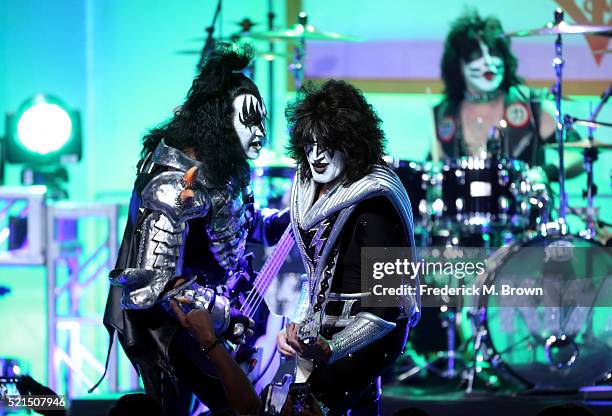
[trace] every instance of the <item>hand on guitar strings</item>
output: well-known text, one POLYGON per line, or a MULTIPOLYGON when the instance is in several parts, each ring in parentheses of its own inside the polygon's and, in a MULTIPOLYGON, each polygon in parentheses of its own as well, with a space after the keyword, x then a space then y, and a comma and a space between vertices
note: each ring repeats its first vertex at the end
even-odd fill
POLYGON ((277 340, 279 351, 283 356, 292 357, 297 354, 301 357, 321 362, 327 362, 331 354, 331 349, 327 340, 319 335, 315 342, 311 343, 306 343, 299 339, 297 335, 297 324, 293 323, 289 323, 285 331, 280 332, 277 337, 277 340))

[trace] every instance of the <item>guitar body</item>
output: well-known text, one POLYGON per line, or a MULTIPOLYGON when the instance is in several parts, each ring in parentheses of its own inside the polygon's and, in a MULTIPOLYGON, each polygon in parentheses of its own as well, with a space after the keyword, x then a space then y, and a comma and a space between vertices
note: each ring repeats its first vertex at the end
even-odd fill
MULTIPOLYGON (((387 371, 402 353, 405 346, 408 333, 407 320, 400 320, 394 329, 382 338, 373 342, 350 356, 337 361, 331 364, 316 364, 307 382, 313 395, 326 406, 335 412, 343 412, 354 406, 377 378, 387 371)), ((279 371, 283 370, 285 374, 277 374, 264 399, 265 410, 281 409, 286 400, 289 389, 286 381, 295 382, 295 372, 296 360, 283 358, 284 362, 279 371), (284 393, 284 397, 279 398, 284 393)))
POLYGON ((264 414, 269 415, 279 415, 290 393, 290 386, 296 381, 297 361, 297 357, 285 357, 279 354, 280 359, 276 374, 268 385, 264 389, 263 395, 262 393, 264 414))
POLYGON ((251 380, 255 386, 256 391, 260 394, 263 388, 272 382, 278 370, 281 360, 281 356, 278 351, 276 342, 277 334, 285 328, 288 319, 283 316, 275 314, 271 312, 268 316, 265 331, 254 341, 258 351, 257 360, 257 364, 254 373, 258 375, 251 380))

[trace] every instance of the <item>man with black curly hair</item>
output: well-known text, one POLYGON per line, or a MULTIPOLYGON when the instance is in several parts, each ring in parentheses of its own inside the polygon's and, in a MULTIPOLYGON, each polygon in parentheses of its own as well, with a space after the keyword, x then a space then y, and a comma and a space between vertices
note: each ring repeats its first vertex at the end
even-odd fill
MULTIPOLYGON (((247 239, 273 245, 289 222, 288 213, 269 212, 265 215, 254 207, 249 185, 250 175, 248 160, 257 158, 264 143, 266 110, 260 94, 254 83, 240 72, 252 59, 252 50, 225 46, 217 49, 209 58, 195 79, 184 103, 171 119, 146 136, 130 205, 128 221, 116 266, 110 275, 111 288, 103 321, 112 335, 116 332, 120 343, 141 377, 147 393, 160 402, 166 415, 188 415, 193 392, 212 410, 227 408, 239 402, 228 397, 206 356, 216 348, 224 348, 216 339, 208 345, 200 345, 178 322, 170 308, 177 301, 186 313, 193 309, 208 309, 218 337, 241 343, 254 324, 235 312, 226 293, 243 291, 252 275, 245 247, 247 239)), ((254 410, 241 408, 236 410, 242 413, 254 410)))
POLYGON ((401 297, 389 307, 375 306, 377 302, 365 302, 374 294, 361 286, 361 249, 365 247, 408 247, 414 259, 413 223, 409 199, 399 179, 383 162, 385 140, 380 118, 358 89, 342 81, 329 80, 319 88, 308 85, 300 91, 297 99, 288 107, 287 114, 290 134, 289 153, 297 162, 298 168, 291 195, 291 224, 308 276, 308 281, 292 323, 277 338, 279 350, 286 357, 298 357, 298 382, 307 381, 311 394, 332 414, 341 414, 350 408, 353 414, 379 414, 379 377, 399 356, 404 348, 409 327, 417 322, 419 310, 418 296, 401 297))
MULTIPOLYGON (((445 88, 443 101, 434 108, 437 135, 438 151, 442 158, 451 159, 467 156, 480 157, 489 150, 508 158, 521 160, 533 167, 529 175, 537 182, 555 181, 559 177, 557 164, 546 163, 543 143, 554 142, 555 124, 553 103, 547 99, 548 92, 527 88, 517 73, 518 62, 511 50, 509 38, 505 36, 499 19, 492 16, 481 18, 475 10, 470 10, 453 22, 446 39, 441 65, 441 71, 445 88), (488 142, 491 137, 497 139, 488 142)), ((581 170, 581 163, 577 155, 568 155, 566 169, 569 177, 577 175, 581 170)))

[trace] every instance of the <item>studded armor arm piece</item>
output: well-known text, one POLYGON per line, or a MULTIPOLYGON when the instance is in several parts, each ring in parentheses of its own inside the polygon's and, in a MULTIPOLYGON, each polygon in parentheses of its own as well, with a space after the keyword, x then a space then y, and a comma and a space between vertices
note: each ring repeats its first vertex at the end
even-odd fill
POLYGON ((180 273, 180 259, 184 233, 187 220, 206 216, 210 207, 210 200, 207 191, 202 183, 196 180, 194 184, 187 184, 184 180, 186 173, 178 170, 170 170, 161 173, 151 179, 141 191, 141 211, 145 217, 138 219, 136 240, 138 245, 135 261, 130 264, 130 268, 113 270, 110 276, 112 284, 123 288, 122 305, 123 309, 148 309, 157 303, 168 282, 180 273), (188 186, 194 196, 187 201, 183 201, 180 195, 188 186))
POLYGON ((123 288, 122 307, 126 309, 148 309, 155 304, 169 281, 176 275, 177 264, 183 240, 184 223, 174 224, 165 215, 158 212, 152 212, 141 223, 138 249, 135 267, 131 268, 113 270, 110 275, 112 284, 123 288))
POLYGON ((385 320, 373 314, 366 312, 360 312, 355 317, 344 329, 333 336, 330 342, 331 353, 329 363, 332 363, 349 355, 359 350, 373 342, 381 338, 395 328, 396 324, 385 320))

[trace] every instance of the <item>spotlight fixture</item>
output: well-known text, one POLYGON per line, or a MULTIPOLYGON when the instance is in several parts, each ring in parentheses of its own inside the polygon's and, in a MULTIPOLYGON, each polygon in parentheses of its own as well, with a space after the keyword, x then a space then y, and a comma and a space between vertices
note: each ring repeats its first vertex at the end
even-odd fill
POLYGON ((38 94, 24 102, 14 114, 7 114, 6 130, 6 158, 9 163, 23 163, 31 165, 45 165, 57 163, 68 163, 80 160, 82 151, 82 142, 80 120, 80 113, 71 109, 60 100, 53 96, 38 94))

